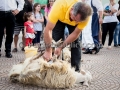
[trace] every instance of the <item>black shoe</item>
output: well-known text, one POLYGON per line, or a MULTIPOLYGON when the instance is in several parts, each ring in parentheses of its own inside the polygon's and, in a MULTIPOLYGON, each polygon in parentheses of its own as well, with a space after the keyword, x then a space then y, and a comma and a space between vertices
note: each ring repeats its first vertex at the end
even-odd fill
POLYGON ((12 58, 12 54, 9 52, 10 53, 6 53, 6 57, 8 58, 12 58))
POLYGON ((100 43, 100 49, 104 48, 103 47, 102 43, 101 45, 100 43))
POLYGON ((93 50, 96 52, 93 54, 97 54, 100 50, 100 47, 97 45, 96 45, 93 50))
POLYGON ((114 47, 118 47, 118 45, 114 45, 114 47))
POLYGON ((80 72, 80 71, 79 67, 76 67, 75 70, 76 72, 80 72))
POLYGON ((92 50, 90 49, 86 49, 84 53, 83 51, 83 54, 92 54, 92 50))
POLYGON ((120 44, 117 45, 120 46, 120 44))

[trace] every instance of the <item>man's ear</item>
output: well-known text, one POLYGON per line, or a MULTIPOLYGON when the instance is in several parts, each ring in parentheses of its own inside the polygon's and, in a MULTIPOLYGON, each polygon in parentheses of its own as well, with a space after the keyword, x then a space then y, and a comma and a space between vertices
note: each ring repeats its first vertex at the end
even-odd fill
POLYGON ((73 7, 72 7, 70 11, 73 11, 73 7))
POLYGON ((74 12, 73 11, 73 6, 70 10, 70 13, 74 12))

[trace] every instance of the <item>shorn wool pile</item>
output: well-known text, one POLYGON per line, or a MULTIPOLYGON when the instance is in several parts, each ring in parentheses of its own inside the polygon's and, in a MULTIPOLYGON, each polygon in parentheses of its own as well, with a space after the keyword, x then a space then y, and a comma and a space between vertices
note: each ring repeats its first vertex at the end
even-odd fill
POLYGON ((83 82, 83 85, 90 85, 87 83, 91 82, 92 78, 92 76, 90 72, 88 71, 81 70, 81 72, 75 72, 75 70, 71 68, 70 63, 69 63, 66 61, 60 60, 56 58, 56 56, 53 57, 52 62, 48 62, 43 59, 42 54, 41 54, 25 59, 25 61, 13 66, 9 74, 9 75, 11 82, 17 82, 25 84, 36 85, 41 87, 50 88, 70 88, 74 86, 76 84, 80 84, 78 83, 83 82))

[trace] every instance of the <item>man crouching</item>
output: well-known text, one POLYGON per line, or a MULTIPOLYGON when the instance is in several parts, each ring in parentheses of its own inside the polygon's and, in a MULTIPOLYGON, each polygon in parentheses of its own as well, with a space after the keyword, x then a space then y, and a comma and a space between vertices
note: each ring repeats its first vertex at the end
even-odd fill
POLYGON ((51 47, 52 37, 56 42, 64 36, 64 32, 65 26, 67 26, 70 34, 63 43, 62 45, 55 50, 55 54, 59 56, 61 52, 62 49, 67 45, 71 43, 72 43, 71 48, 71 66, 74 67, 75 67, 75 71, 80 71, 81 52, 80 45, 78 38, 82 30, 87 24, 89 20, 89 16, 92 14, 92 10, 91 10, 90 6, 82 2, 78 2, 78 0, 56 0, 48 16, 48 20, 44 33, 44 39, 46 47, 46 48, 45 52, 43 56, 48 62, 52 57, 52 51, 51 47))

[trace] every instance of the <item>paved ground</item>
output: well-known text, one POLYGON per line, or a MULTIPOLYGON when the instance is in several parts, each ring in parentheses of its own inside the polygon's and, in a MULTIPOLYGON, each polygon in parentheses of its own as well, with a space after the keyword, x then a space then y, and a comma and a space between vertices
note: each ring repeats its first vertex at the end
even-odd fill
MULTIPOLYGON (((111 50, 107 50, 105 47, 96 55, 82 55, 83 62, 81 62, 81 68, 83 68, 90 71, 92 73, 93 77, 93 79, 91 85, 88 87, 80 85, 79 85, 75 87, 70 89, 65 89, 68 90, 120 90, 120 47, 116 48, 113 47, 111 50)), ((16 83, 11 83, 9 80, 8 76, 7 76, 12 66, 12 65, 16 64, 21 61, 24 60, 24 52, 20 51, 20 49, 18 53, 13 53, 13 58, 9 59, 4 57, 4 45, 2 48, 2 57, 0 59, 0 90, 49 90, 51 89, 42 88, 34 86, 23 85, 21 84, 16 83)), ((53 88, 52 90, 54 90, 53 88)), ((13 49, 13 46, 12 47, 13 49)))

